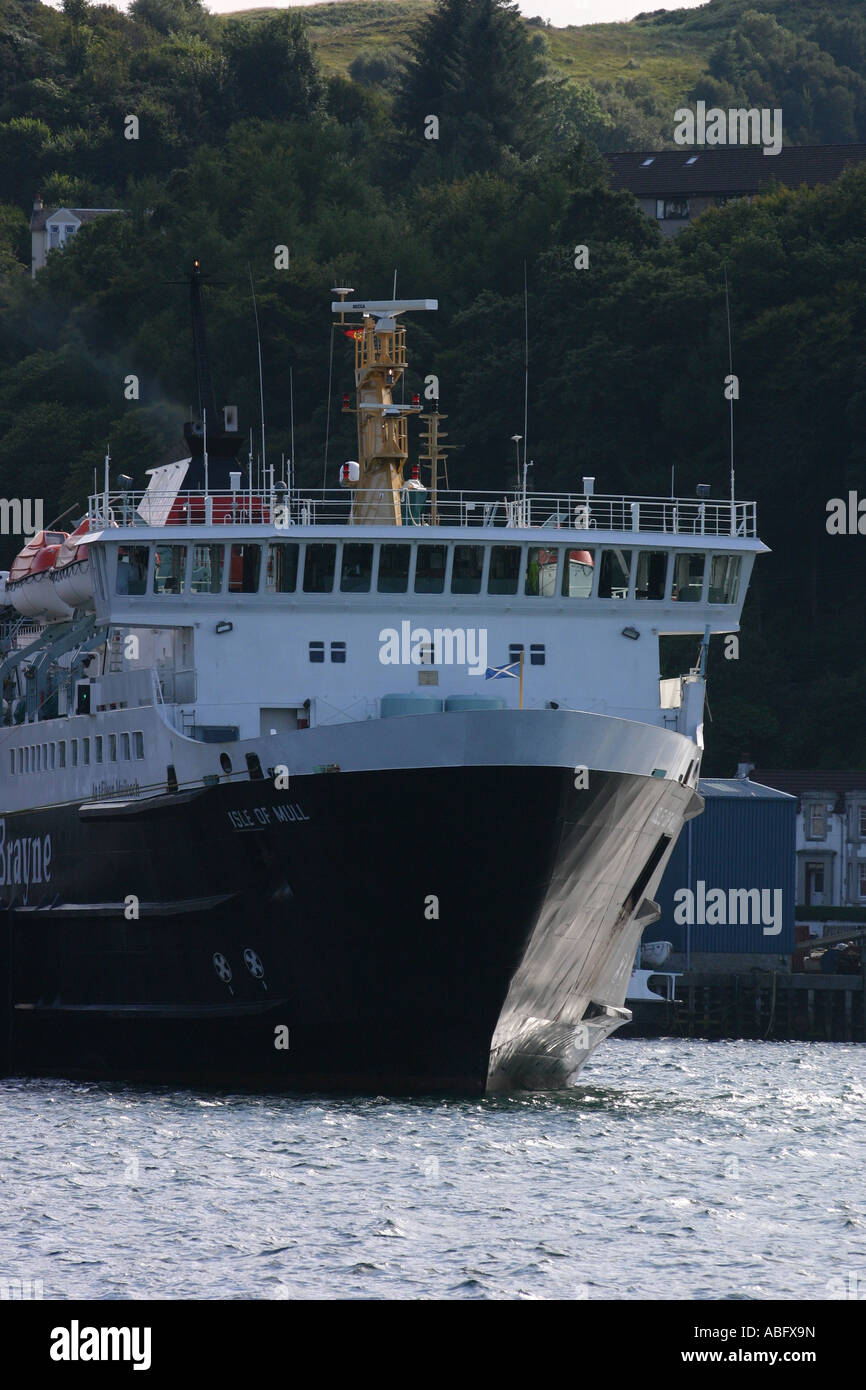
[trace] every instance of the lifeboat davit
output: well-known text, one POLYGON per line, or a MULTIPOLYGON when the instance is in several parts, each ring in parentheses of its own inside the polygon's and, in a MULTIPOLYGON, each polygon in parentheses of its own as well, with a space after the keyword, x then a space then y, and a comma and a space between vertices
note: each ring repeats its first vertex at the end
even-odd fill
POLYGON ((35 534, 13 562, 6 586, 6 600, 23 616, 49 621, 56 621, 70 617, 73 609, 55 592, 52 580, 52 570, 62 545, 68 538, 68 533, 57 531, 40 531, 35 534))
POLYGON ((92 610, 94 606, 94 594, 88 547, 83 538, 89 532, 89 521, 86 517, 60 546, 51 574, 51 583, 59 600, 70 607, 92 610))

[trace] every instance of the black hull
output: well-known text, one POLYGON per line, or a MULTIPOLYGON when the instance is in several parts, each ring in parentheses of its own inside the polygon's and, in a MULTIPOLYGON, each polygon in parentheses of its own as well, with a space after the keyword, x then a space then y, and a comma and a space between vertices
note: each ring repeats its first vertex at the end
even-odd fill
MULTIPOLYGON (((5 845, 30 842, 30 882, 0 885, 5 993, 9 1002, 5 1066, 10 1073, 304 1092, 481 1095, 488 1086, 492 1040, 510 992, 529 969, 529 1011, 560 1019, 565 1029, 598 1001, 592 990, 618 950, 627 971, 636 882, 652 854, 656 879, 671 841, 646 825, 655 807, 673 802, 679 817, 691 794, 677 784, 623 774, 590 773, 591 791, 575 789, 573 771, 557 767, 472 767, 303 775, 282 792, 267 780, 226 783, 151 801, 54 808, 5 816, 5 845), (594 947, 577 953, 573 980, 561 979, 584 914, 594 947), (616 929, 600 939, 599 894, 616 929), (577 1018, 561 1007, 564 999, 580 1002, 577 1018), (610 878, 617 855, 627 877, 610 878), (41 862, 51 836, 48 872, 41 862)), ((548 1084, 567 1079, 552 1067, 548 1084)))

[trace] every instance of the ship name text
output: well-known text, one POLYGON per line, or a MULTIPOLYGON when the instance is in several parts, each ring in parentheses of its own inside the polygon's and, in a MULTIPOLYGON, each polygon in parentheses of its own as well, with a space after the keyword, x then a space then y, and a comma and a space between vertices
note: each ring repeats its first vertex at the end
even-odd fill
POLYGON ((287 805, 262 806, 251 808, 240 808, 227 811, 227 816, 232 827, 238 830, 244 830, 284 823, 309 821, 310 817, 305 814, 298 803, 287 805))
POLYGON ((22 886, 25 903, 31 885, 50 882, 52 847, 50 833, 43 836, 26 836, 7 839, 5 818, 0 818, 0 887, 22 886))

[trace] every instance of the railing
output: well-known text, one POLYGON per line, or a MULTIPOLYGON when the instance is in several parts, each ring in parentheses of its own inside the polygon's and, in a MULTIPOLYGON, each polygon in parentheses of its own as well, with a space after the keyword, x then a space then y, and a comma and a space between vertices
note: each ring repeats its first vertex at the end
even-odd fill
MULTIPOLYGON (((688 535, 756 537, 756 503, 747 501, 544 493, 445 490, 433 498, 430 492, 405 489, 401 492, 401 516, 404 527, 432 527, 590 530, 688 535)), ((232 526, 264 525, 286 530, 298 526, 352 525, 352 499, 367 503, 367 516, 381 504, 383 525, 391 523, 391 494, 354 488, 334 489, 253 490, 215 493, 157 491, 98 494, 89 499, 88 515, 92 530, 109 525, 182 527, 195 525, 232 526)))

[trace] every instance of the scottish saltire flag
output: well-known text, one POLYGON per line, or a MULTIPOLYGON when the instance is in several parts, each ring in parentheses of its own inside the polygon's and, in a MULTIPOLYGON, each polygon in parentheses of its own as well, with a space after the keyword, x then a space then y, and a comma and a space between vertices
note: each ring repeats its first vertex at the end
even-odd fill
POLYGON ((485 674, 485 679, 512 678, 519 678, 519 670, 520 664, 519 660, 511 664, 500 667, 487 667, 485 674))

